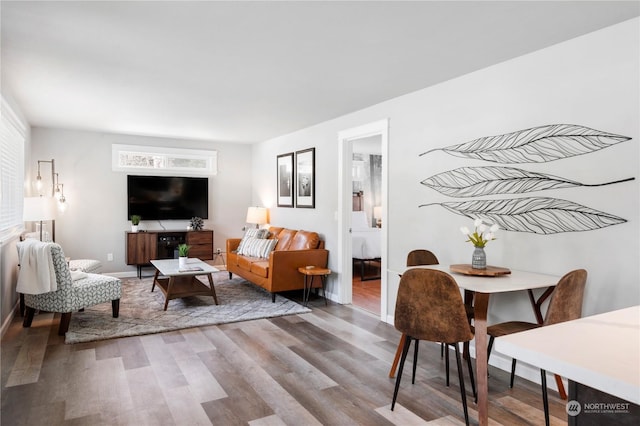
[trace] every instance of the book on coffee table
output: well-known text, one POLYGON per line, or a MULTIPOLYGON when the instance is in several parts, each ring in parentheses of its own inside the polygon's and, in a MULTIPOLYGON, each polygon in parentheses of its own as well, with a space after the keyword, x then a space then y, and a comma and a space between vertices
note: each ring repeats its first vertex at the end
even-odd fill
POLYGON ((185 266, 187 267, 179 268, 179 270, 177 271, 182 272, 201 271, 203 271, 203 268, 199 266, 185 266))

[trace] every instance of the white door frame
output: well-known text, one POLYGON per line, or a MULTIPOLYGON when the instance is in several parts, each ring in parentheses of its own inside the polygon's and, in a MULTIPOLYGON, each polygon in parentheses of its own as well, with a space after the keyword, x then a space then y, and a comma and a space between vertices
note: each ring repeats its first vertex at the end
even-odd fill
POLYGON ((388 232, 387 210, 388 206, 388 148, 389 118, 338 132, 339 160, 339 169, 338 244, 341 249, 341 255, 338 260, 338 270, 342 271, 338 292, 339 303, 346 304, 352 303, 352 255, 351 234, 352 188, 352 166, 353 140, 377 135, 381 136, 382 166, 382 183, 381 187, 382 211, 381 248, 382 252, 381 275, 381 320, 385 321, 387 317, 387 264, 388 254, 387 250, 388 232))

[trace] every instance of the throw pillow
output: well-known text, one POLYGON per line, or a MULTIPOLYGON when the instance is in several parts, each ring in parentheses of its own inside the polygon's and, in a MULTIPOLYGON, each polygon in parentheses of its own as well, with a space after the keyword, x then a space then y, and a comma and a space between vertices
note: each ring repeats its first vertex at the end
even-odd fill
POLYGON ((249 256, 251 257, 268 258, 270 253, 275 247, 278 241, 277 239, 260 239, 253 237, 248 237, 245 243, 242 248, 242 251, 238 250, 238 254, 249 256))
POLYGON ((269 233, 270 232, 266 229, 251 228, 246 230, 244 235, 238 247, 237 251, 240 255, 242 251, 247 239, 250 238, 260 239, 264 239, 268 237, 269 233))

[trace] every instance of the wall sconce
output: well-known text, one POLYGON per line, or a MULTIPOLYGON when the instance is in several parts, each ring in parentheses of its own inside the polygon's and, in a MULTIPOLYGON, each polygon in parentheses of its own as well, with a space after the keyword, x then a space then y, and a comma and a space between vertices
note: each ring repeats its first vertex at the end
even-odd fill
POLYGON ((56 189, 56 197, 58 200, 58 208, 61 213, 65 212, 68 206, 67 202, 66 204, 66 199, 64 195, 64 184, 58 184, 57 188, 56 189))
POLYGON ((264 207, 249 207, 247 211, 246 223, 255 224, 257 229, 261 225, 268 223, 268 209, 264 207))
POLYGON ((56 174, 55 171, 55 159, 49 160, 37 160, 37 171, 36 184, 36 188, 39 194, 39 195, 43 195, 41 192, 43 188, 43 184, 40 169, 40 163, 51 163, 51 173, 52 191, 51 196, 55 195, 54 194, 54 178, 56 174))
POLYGON ((59 183, 59 173, 55 173, 55 159, 49 160, 37 160, 37 167, 36 188, 40 196, 43 196, 42 190, 44 186, 40 167, 41 163, 51 163, 51 196, 57 199, 59 211, 63 213, 66 211, 68 205, 63 191, 64 184, 59 183))

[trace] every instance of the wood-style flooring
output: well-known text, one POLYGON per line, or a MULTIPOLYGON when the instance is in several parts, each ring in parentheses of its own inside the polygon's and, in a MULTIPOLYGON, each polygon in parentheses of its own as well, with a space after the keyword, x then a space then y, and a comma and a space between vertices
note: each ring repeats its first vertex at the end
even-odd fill
MULTIPOLYGON (((2 426, 25 425, 292 425, 453 425, 464 423, 455 364, 451 368, 451 386, 445 386, 444 367, 439 345, 423 342, 420 347, 416 384, 411 385, 411 354, 408 359, 395 411, 389 411, 395 381, 388 374, 400 335, 394 327, 379 321, 378 317, 356 308, 331 303, 325 308, 323 298, 311 296, 312 313, 182 330, 168 333, 132 337, 67 346, 57 334, 59 314, 36 315, 31 329, 22 329, 21 318, 15 318, 2 340, 1 359, 1 422, 2 426)), ((519 378, 514 389, 509 389, 507 373, 491 368, 489 381, 490 399, 490 423, 506 425, 544 425, 540 387, 519 378)), ((551 391, 550 398, 553 425, 566 424, 565 404, 551 391)), ((471 424, 477 424, 476 406, 468 389, 471 424)))
POLYGON ((371 279, 372 276, 380 276, 380 262, 373 261, 364 263, 364 282, 362 279, 361 263, 355 261, 353 267, 352 290, 352 304, 371 313, 379 317, 381 312, 380 302, 381 294, 381 279, 371 279))

